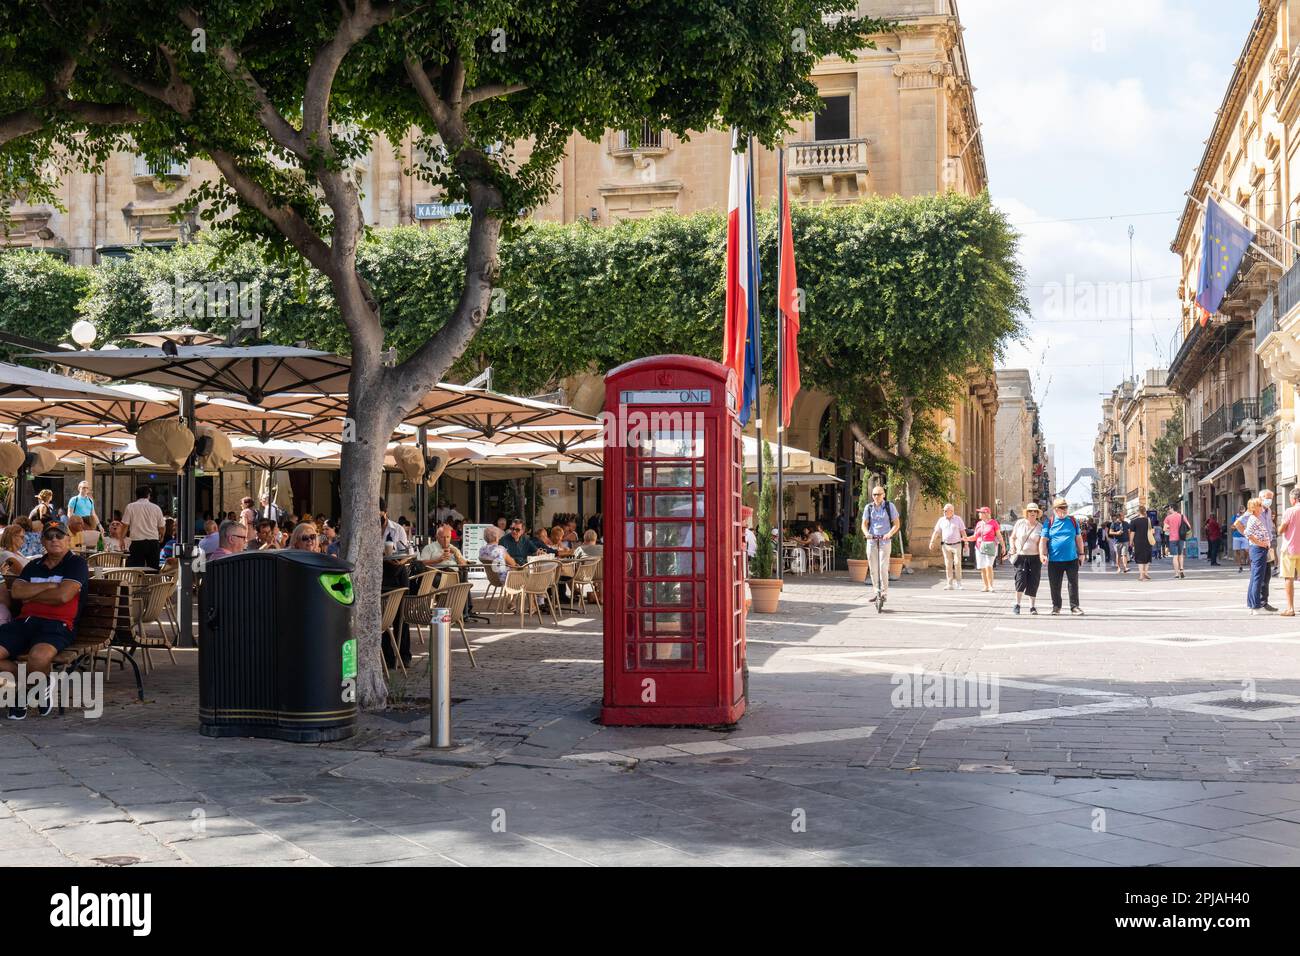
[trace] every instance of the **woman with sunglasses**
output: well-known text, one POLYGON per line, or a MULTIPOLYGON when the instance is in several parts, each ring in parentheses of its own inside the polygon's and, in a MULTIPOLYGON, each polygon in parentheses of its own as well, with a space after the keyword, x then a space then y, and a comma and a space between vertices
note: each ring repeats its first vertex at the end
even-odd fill
POLYGON ((295 526, 290 534, 288 550, 302 550, 317 553, 319 536, 314 522, 304 522, 295 526))

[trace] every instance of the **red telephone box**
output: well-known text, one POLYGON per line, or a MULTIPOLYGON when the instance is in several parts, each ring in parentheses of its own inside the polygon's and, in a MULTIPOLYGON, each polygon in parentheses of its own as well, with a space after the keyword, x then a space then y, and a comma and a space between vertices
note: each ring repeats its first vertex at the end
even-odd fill
POLYGON ((744 459, 740 427, 737 421, 734 372, 719 363, 693 356, 648 357, 619 366, 606 375, 606 417, 604 547, 604 697, 601 722, 615 725, 734 724, 745 711, 744 538, 741 514, 744 459))

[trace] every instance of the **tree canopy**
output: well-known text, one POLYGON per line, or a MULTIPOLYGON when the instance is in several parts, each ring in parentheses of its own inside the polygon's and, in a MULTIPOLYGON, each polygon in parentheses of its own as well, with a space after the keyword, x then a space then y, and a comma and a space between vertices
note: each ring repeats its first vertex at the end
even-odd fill
MULTIPOLYGON (((914 199, 880 198, 849 206, 794 207, 795 254, 804 300, 800 348, 804 385, 834 396, 843 418, 870 435, 895 427, 909 395, 917 411, 910 461, 926 495, 941 496, 955 483, 956 470, 942 450, 936 422, 921 411, 949 406, 974 368, 990 369, 1007 341, 1018 333, 1022 299, 1013 233, 987 198, 952 195, 914 199)), ((608 369, 638 356, 673 352, 718 357, 722 331, 724 221, 718 213, 666 215, 604 227, 526 221, 503 245, 497 289, 484 328, 452 372, 465 380, 490 363, 501 388, 525 394, 550 390, 565 376, 608 369)), ((346 349, 347 339, 330 286, 322 277, 297 271, 250 243, 234 246, 209 238, 168 251, 142 251, 117 264, 78 271, 36 253, 0 257, 0 328, 28 329, 26 298, 59 304, 55 329, 65 330, 82 315, 96 323, 105 339, 156 327, 167 318, 154 312, 155 288, 216 279, 257 285, 267 337, 286 343, 304 340, 319 348, 346 349), (9 282, 24 295, 9 294, 9 282)), ((438 228, 377 230, 358 247, 358 269, 384 305, 385 345, 404 357, 435 333, 455 303, 467 235, 466 223, 450 222, 438 228)), ((767 275, 774 274, 775 217, 767 211, 760 216, 760 251, 767 275)), ((764 288, 765 347, 774 349, 772 288, 764 288)), ((200 315, 174 317, 188 324, 225 331, 229 320, 200 315)), ((763 366, 774 377, 774 355, 763 366)))

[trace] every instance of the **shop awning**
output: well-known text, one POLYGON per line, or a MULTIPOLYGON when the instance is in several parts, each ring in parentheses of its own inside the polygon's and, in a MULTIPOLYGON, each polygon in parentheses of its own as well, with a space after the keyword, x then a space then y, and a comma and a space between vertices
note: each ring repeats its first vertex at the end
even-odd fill
POLYGON ((1267 430, 1239 451, 1235 455, 1199 481, 1199 485, 1203 486, 1211 484, 1219 477, 1238 464, 1248 455, 1252 452, 1270 436, 1270 432, 1267 430))

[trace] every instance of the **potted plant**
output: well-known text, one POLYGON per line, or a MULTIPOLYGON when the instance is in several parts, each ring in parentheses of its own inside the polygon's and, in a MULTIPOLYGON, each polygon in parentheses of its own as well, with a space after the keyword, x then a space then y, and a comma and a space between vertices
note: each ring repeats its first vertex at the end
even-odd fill
POLYGON ((783 582, 777 576, 775 562, 776 549, 773 537, 774 488, 770 478, 774 470, 772 455, 769 443, 764 439, 762 446, 764 466, 757 506, 755 531, 758 543, 755 555, 751 560, 749 584, 752 597, 753 610, 760 613, 773 613, 777 611, 783 582))
POLYGON ((859 583, 865 583, 868 574, 867 539, 861 532, 861 515, 865 511, 869 495, 869 476, 865 471, 862 476, 860 493, 856 513, 853 517, 852 531, 844 537, 843 543, 850 579, 859 583))

